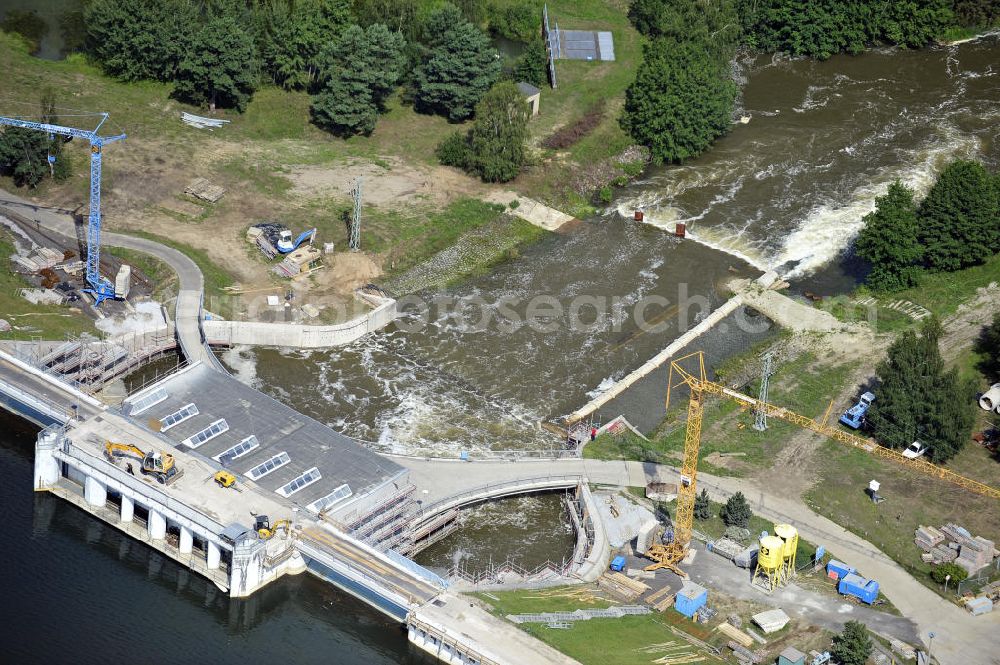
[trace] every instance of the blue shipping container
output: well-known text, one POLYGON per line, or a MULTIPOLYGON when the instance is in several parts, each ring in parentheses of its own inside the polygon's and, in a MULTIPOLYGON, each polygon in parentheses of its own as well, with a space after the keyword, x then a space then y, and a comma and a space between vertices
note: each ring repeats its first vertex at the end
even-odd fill
POLYGON ((706 605, 708 592, 706 588, 691 582, 684 582, 684 586, 677 594, 675 598, 675 609, 688 618, 693 618, 696 612, 701 608, 706 605))
POLYGON ((842 594, 856 597, 868 604, 873 604, 875 600, 878 596, 879 588, 878 582, 874 580, 869 580, 853 573, 843 576, 838 585, 838 591, 842 594))
POLYGON ((827 574, 836 579, 840 579, 849 574, 856 572, 856 569, 840 561, 831 559, 827 565, 827 574))

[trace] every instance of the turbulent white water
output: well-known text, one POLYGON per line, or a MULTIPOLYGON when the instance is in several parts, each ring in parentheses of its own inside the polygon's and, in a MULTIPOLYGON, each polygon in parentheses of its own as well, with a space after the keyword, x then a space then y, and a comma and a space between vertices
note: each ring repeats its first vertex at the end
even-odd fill
POLYGON ((843 256, 862 226, 862 218, 874 209, 875 201, 897 178, 923 195, 943 167, 952 159, 992 158, 997 134, 998 106, 995 61, 1000 50, 996 36, 953 47, 919 52, 900 52, 889 48, 857 58, 840 57, 824 63, 776 61, 758 64, 743 104, 753 119, 749 125, 734 125, 732 132, 703 157, 680 166, 665 167, 627 192, 612 208, 628 219, 636 209, 645 210, 645 223, 673 232, 676 222, 688 224, 688 238, 740 258, 762 269, 779 269, 792 279, 812 274, 843 256), (766 91, 754 86, 767 79, 766 91))

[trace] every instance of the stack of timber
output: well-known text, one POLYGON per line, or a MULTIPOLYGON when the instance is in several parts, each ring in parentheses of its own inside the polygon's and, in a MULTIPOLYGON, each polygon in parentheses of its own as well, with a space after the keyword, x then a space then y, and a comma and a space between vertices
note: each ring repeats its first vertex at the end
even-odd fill
POLYGON ((945 540, 945 535, 938 529, 932 526, 925 526, 921 525, 916 529, 914 543, 926 552, 929 552, 945 540))
POLYGON ((722 623, 716 628, 733 641, 746 648, 750 647, 753 643, 753 638, 752 638, 744 632, 727 623, 722 623))
POLYGON ((644 602, 658 611, 662 612, 673 606, 675 595, 669 586, 666 586, 650 594, 644 598, 644 602))
POLYGON ((987 566, 992 562, 994 555, 994 543, 980 536, 976 536, 961 544, 958 558, 954 562, 963 568, 968 572, 970 576, 987 566))
POLYGON ((598 579, 598 587, 604 591, 616 597, 622 598, 628 602, 634 601, 643 594, 650 590, 649 586, 636 580, 631 579, 625 575, 616 572, 614 573, 607 573, 598 579))
POLYGON ((188 125, 196 128, 213 130, 221 127, 230 122, 229 120, 209 118, 192 114, 182 111, 181 116, 182 122, 188 125))

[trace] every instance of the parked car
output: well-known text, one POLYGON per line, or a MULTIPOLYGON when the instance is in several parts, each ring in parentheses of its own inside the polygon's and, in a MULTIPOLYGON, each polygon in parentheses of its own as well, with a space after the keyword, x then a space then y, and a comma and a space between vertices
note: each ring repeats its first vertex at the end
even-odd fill
POLYGON ((903 456, 909 459, 916 459, 923 456, 927 451, 929 447, 925 444, 919 441, 914 441, 902 452, 903 456))

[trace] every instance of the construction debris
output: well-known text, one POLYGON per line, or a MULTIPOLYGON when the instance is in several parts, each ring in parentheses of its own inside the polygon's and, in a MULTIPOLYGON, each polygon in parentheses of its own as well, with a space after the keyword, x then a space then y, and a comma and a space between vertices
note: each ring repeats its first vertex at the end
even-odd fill
POLYGON ((894 638, 890 638, 890 647, 893 652, 899 654, 903 659, 907 660, 916 659, 916 651, 912 646, 894 638))
POLYGON ((675 595, 669 586, 664 587, 650 594, 644 598, 644 602, 659 612, 662 612, 674 605, 675 595))
POLYGON ((914 543, 925 552, 920 556, 924 562, 938 564, 954 562, 972 575, 990 564, 1000 554, 996 551, 994 542, 978 536, 974 536, 967 530, 953 522, 938 528, 920 525, 915 531, 914 543))
POLYGON ((744 545, 728 538, 723 537, 708 544, 708 549, 726 559, 731 561, 742 552, 746 549, 744 545))
POLYGON ((785 627, 791 618, 781 609, 773 609, 767 611, 761 612, 752 616, 752 620, 763 630, 765 634, 770 634, 778 631, 785 627))
POLYGON ((986 597, 977 597, 966 601, 966 608, 975 616, 986 614, 993 611, 994 606, 993 601, 986 597))
POLYGON ((620 618, 624 616, 646 615, 652 613, 650 609, 644 605, 629 605, 627 606, 618 606, 601 609, 578 609, 572 612, 554 612, 519 614, 506 615, 508 619, 514 623, 546 623, 584 621, 596 618, 620 618))
POLYGON ((221 127, 230 122, 229 120, 208 118, 202 116, 198 116, 182 111, 181 116, 182 122, 190 126, 200 129, 208 129, 211 131, 221 127))
POLYGON ((275 267, 274 272, 282 276, 289 278, 297 277, 303 274, 308 274, 313 271, 322 267, 321 252, 313 246, 309 245, 298 249, 286 255, 282 262, 275 267))
POLYGON ((225 192, 224 188, 220 186, 214 185, 204 178, 197 178, 190 183, 184 190, 185 193, 199 199, 214 203, 221 199, 225 192))

